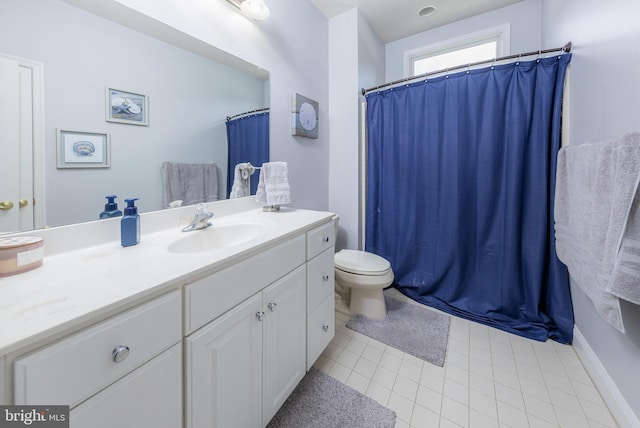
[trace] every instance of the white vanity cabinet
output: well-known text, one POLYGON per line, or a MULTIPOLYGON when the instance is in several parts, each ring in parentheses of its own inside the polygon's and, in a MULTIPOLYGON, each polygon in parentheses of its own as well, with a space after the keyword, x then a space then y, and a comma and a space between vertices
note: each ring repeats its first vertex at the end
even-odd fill
POLYGON ((334 261, 335 235, 335 224, 332 222, 307 232, 307 318, 307 370, 311 367, 332 339, 335 332, 335 300, 334 296, 335 288, 334 261))
POLYGON ((186 422, 188 428, 238 427, 257 428, 267 424, 305 374, 306 340, 306 287, 305 236, 302 235, 188 286, 186 294, 194 305, 188 306, 186 315, 191 327, 198 326, 198 321, 212 316, 198 313, 208 307, 215 316, 228 305, 221 306, 215 302, 227 293, 234 293, 238 290, 259 289, 255 294, 235 304, 232 308, 185 338, 186 374, 186 422), (210 306, 205 300, 205 295, 211 297, 210 306))
POLYGON ((116 426, 127 427, 148 426, 149 417, 156 422, 151 426, 173 428, 181 426, 182 420, 181 387, 182 383, 181 332, 181 291, 174 291, 72 335, 15 360, 14 365, 14 404, 52 405, 56 404, 69 405, 71 409, 71 426, 75 428, 116 426))

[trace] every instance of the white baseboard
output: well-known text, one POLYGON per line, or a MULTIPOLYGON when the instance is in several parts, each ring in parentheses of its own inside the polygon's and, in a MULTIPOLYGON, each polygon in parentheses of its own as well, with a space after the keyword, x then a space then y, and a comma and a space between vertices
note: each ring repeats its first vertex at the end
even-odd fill
POLYGON ((595 353, 577 327, 574 325, 574 330, 573 345, 580 359, 597 387, 613 416, 621 428, 636 428, 640 427, 640 421, 633 411, 600 361, 595 353))

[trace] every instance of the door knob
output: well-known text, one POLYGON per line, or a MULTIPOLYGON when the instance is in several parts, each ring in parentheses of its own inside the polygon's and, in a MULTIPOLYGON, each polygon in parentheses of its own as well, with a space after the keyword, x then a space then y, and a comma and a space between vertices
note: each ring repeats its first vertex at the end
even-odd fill
POLYGON ((13 202, 9 201, 4 201, 0 202, 0 210, 8 210, 12 209, 14 205, 13 202))
POLYGON ((19 207, 22 208, 26 207, 29 203, 27 199, 21 198, 19 201, 19 207))

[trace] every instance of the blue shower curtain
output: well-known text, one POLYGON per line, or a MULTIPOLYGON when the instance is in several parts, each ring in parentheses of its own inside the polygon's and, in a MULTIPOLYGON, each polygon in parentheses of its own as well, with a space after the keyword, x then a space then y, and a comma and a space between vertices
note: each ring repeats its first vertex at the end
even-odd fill
POLYGON ((562 343, 571 343, 573 327, 573 314, 566 268, 556 257, 553 234, 553 206, 557 152, 560 144, 561 106, 565 73, 572 55, 566 55, 494 66, 432 79, 367 94, 368 159, 366 219, 366 249, 387 258, 392 263, 397 288, 412 299, 455 315, 540 341, 550 338, 562 343))
MULTIPOLYGON (((228 147, 227 190, 227 196, 228 198, 233 184, 234 174, 234 167, 239 163, 249 162, 255 166, 259 166, 266 162, 269 162, 269 112, 250 115, 226 121, 228 147)), ((258 177, 255 173, 250 180, 250 186, 251 194, 255 195, 258 182, 258 177)))

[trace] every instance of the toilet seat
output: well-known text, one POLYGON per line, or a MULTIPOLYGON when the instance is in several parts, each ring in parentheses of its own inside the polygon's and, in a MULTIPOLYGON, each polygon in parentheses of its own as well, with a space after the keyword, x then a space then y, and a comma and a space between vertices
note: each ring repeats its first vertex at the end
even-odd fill
POLYGON ((335 254, 334 262, 337 269, 351 274, 373 276, 380 276, 388 274, 391 269, 391 264, 385 259, 375 254, 363 251, 344 249, 335 254))

